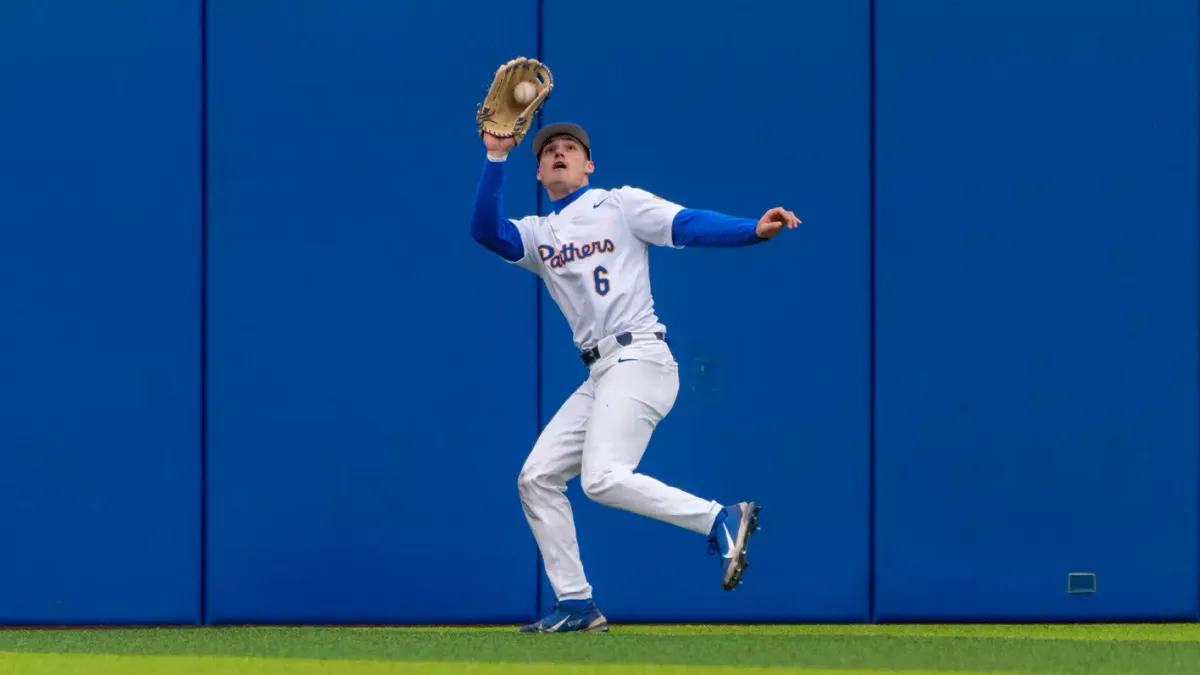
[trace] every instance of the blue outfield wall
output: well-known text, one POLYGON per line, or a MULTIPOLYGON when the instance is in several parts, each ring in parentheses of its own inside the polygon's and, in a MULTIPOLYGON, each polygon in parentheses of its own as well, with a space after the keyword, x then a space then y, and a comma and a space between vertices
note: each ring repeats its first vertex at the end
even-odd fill
POLYGON ((877 3, 876 612, 881 621, 1084 620, 1183 620, 1197 617, 1197 477, 1197 187, 1197 3, 1111 3, 1023 0, 996 4, 916 0, 877 3), (1095 574, 1096 594, 1067 594, 1069 573, 1095 574))
MULTIPOLYGON (((703 537, 592 503, 569 482, 584 563, 602 607, 613 621, 766 622, 1195 620, 1200 617, 1200 64, 1200 17, 1194 1, 957 3, 944 0, 609 2, 604 10, 532 0, 500 15, 477 3, 192 0, 178 3, 54 1, 0 4, 0 528, 0 624, 227 623, 487 623, 531 620, 554 602, 517 497, 517 474, 540 429, 586 375, 561 314, 535 277, 487 252, 469 237, 470 205, 485 155, 473 118, 496 66, 517 54, 544 57, 557 81, 543 120, 581 122, 594 138, 597 186, 634 185, 690 206, 753 217, 778 204, 795 210, 805 225, 753 249, 651 251, 654 298, 681 367, 679 399, 651 441, 641 471, 720 502, 753 499, 765 505, 744 586, 726 594, 703 537), (1067 593, 1070 572, 1096 573, 1097 593, 1067 593)), ((514 218, 546 210, 528 144, 511 155, 504 211, 514 218)))
MULTIPOLYGON (((459 4, 208 0, 208 36, 208 538, 207 615, 212 622, 412 622, 513 621, 531 616, 536 604, 536 546, 527 533, 515 488, 522 448, 536 439, 536 286, 494 262, 468 235, 471 202, 485 152, 474 128, 475 105, 500 56, 536 50, 536 4, 509 6, 500 19, 491 11, 464 12, 459 4)), ((506 202, 515 210, 535 207, 534 183, 528 182, 506 202)))
MULTIPOLYGON (((561 84, 545 108, 545 121, 572 120, 586 127, 594 147, 594 184, 610 188, 630 184, 687 206, 755 218, 778 204, 794 210, 805 224, 763 245, 741 249, 651 249, 650 260, 655 306, 680 366, 680 394, 648 446, 639 470, 667 483, 722 504, 753 499, 765 507, 744 584, 732 594, 721 589, 719 564, 702 536, 588 501, 575 479, 568 484, 586 573, 608 617, 615 621, 861 621, 867 619, 869 583, 869 20, 867 0, 775 1, 738 5, 712 0, 683 4, 614 0, 600 13, 590 6, 548 1, 545 6, 543 55, 561 84), (757 39, 764 24, 787 28, 781 39, 757 39), (598 45, 626 44, 598 55, 598 45)), ((540 314, 543 336, 541 416, 546 422, 587 375, 559 309, 545 293, 540 314)), ((548 583, 543 581, 543 609, 554 601, 548 583)))
POLYGON ((0 2, 0 624, 189 623, 200 619, 201 568, 201 418, 200 5, 197 1, 112 0, 97 2, 0 2))

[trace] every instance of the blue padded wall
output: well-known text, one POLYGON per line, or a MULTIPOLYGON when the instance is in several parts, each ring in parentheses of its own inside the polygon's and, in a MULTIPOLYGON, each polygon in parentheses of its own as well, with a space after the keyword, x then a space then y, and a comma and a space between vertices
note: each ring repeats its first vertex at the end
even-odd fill
POLYGON ((1197 10, 1195 2, 1136 3, 1044 2, 971 3, 924 0, 878 3, 877 142, 877 608, 879 620, 1128 620, 1195 619, 1197 614, 1197 148, 1197 10), (1067 594, 1067 574, 1096 573, 1097 594, 1067 594))
MULTIPOLYGON (((753 249, 651 251, 655 301, 681 365, 681 395, 649 446, 641 471, 704 497, 765 504, 744 587, 726 594, 703 537, 593 503, 569 483, 586 567, 601 606, 614 622, 1195 620, 1200 617, 1200 311, 1200 12, 1194 2, 764 0, 753 3, 612 0, 603 7, 534 0, 500 15, 474 0, 441 8, 430 2, 49 0, 0 4, 0 543, 0 625, 161 623, 467 623, 527 621, 554 602, 520 506, 515 479, 539 429, 586 375, 562 316, 535 277, 496 258, 469 237, 470 205, 484 157, 473 116, 497 65, 518 54, 543 56, 557 77, 544 121, 579 121, 593 134, 598 186, 636 185, 686 205, 754 217, 779 203, 798 212, 805 225, 753 249), (1068 594, 1069 572, 1096 573, 1097 594, 1068 594)), ((510 157, 506 216, 545 210, 528 144, 510 157)))
MULTIPOLYGON (((476 244, 469 235, 470 208, 485 149, 474 131, 475 107, 499 62, 536 49, 536 2, 506 7, 503 13, 457 3, 345 3, 332 0, 209 0, 209 290, 208 607, 210 622, 362 622, 507 621, 530 618, 536 608, 536 548, 527 535, 515 488, 523 450, 536 436, 535 285, 476 244)), ((511 186, 508 205, 531 210, 535 199, 533 178, 511 186)), ((531 174, 532 163, 514 160, 513 171, 531 174)))
MULTIPOLYGON (((796 212, 805 225, 753 249, 652 250, 651 275, 656 303, 682 371, 679 399, 651 441, 639 470, 685 490, 726 503, 750 499, 763 503, 763 531, 754 541, 744 585, 732 594, 721 589, 719 565, 702 536, 588 501, 575 478, 569 485, 584 565, 601 606, 613 621, 798 620, 865 620, 869 610, 869 437, 868 2, 857 1, 726 3, 613 1, 600 12, 590 5, 545 2, 543 55, 555 72, 557 87, 546 109, 544 122, 575 120, 588 130, 594 146, 593 184, 609 188, 632 184, 686 205, 755 218, 781 203, 796 212), (702 117, 683 103, 725 77, 730 90, 705 98, 702 117), (767 25, 782 29, 779 38, 759 39, 767 25)), ((545 423, 586 375, 566 323, 547 293, 542 295, 542 419, 545 423)), ((543 581, 543 609, 555 600, 547 582, 543 581)))
POLYGON ((0 568, 0 624, 169 623, 197 621, 200 614, 200 43, 198 2, 121 0, 93 3, 47 0, 0 3, 0 282, 0 568))

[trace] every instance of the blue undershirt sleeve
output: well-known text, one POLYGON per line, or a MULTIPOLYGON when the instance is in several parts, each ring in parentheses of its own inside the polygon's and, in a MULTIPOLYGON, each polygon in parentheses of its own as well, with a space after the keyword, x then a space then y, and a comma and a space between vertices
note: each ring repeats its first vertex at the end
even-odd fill
POLYGON ((758 236, 756 232, 757 220, 732 216, 713 211, 685 208, 675 216, 672 225, 672 239, 675 246, 682 247, 736 247, 756 244, 767 240, 758 236))
POLYGON ((475 195, 471 223, 471 234, 475 241, 495 253, 512 262, 520 261, 526 253, 519 232, 513 222, 502 217, 504 176, 506 162, 486 159, 475 195))

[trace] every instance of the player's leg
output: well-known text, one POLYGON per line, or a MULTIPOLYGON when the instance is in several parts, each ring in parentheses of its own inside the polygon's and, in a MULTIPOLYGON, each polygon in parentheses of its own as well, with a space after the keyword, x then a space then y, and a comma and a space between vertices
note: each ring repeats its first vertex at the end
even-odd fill
POLYGON ((591 601, 592 589, 586 578, 581 560, 571 506, 565 494, 567 481, 580 474, 582 450, 594 401, 594 392, 591 381, 582 384, 564 403, 540 435, 519 474, 518 489, 523 509, 542 556, 548 578, 558 600, 554 612, 536 622, 521 628, 527 632, 554 632, 574 630, 607 630, 607 622, 591 601))
POLYGON ((598 502, 672 524, 708 537, 714 551, 720 552, 724 587, 731 588, 739 582, 741 573, 747 565, 745 554, 746 539, 757 529, 757 505, 744 502, 726 507, 715 501, 704 499, 636 471, 656 427, 673 407, 679 388, 678 369, 667 347, 661 343, 650 343, 623 349, 620 358, 605 366, 596 383, 595 401, 583 450, 581 482, 587 496, 598 502))
POLYGON ((701 498, 635 471, 658 424, 673 407, 679 388, 678 369, 674 363, 663 359, 661 353, 650 353, 645 349, 630 348, 622 352, 628 360, 604 366, 595 388, 596 399, 583 450, 581 484, 586 495, 595 501, 667 522, 701 534, 707 534, 722 507, 719 503, 701 498))

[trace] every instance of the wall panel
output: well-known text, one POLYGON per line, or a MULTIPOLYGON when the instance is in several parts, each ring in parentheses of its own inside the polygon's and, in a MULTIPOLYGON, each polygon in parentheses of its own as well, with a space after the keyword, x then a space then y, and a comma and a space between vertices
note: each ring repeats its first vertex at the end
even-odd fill
MULTIPOLYGON (((578 121, 592 136, 596 169, 592 183, 606 188, 632 184, 683 204, 754 218, 780 203, 798 213, 805 226, 751 249, 652 250, 653 295, 680 365, 681 390, 675 406, 652 439, 640 470, 672 485, 724 503, 753 499, 763 504, 763 531, 754 541, 744 585, 731 594, 721 588, 718 558, 708 556, 704 537, 587 501, 576 479, 569 484, 585 566, 601 607, 614 621, 793 620, 863 620, 868 612, 869 413, 868 2, 633 2, 619 0, 597 13, 594 7, 548 1, 544 19, 544 57, 556 75, 556 87, 544 121, 578 121), (780 28, 780 35, 764 39, 763 26, 780 28)), ((548 294, 543 295, 542 419, 547 421, 586 374, 564 321, 548 294)), ((549 585, 544 582, 543 606, 554 602, 549 585)))
MULTIPOLYGON (((526 535, 515 487, 523 449, 536 435, 535 285, 476 244, 468 234, 471 205, 485 150, 474 130, 475 106, 499 63, 535 48, 536 6, 532 0, 497 13, 482 5, 362 2, 209 0, 210 272, 208 601, 211 621, 354 622, 495 621, 528 619, 536 607, 536 549, 526 535)), ((508 204, 529 209, 534 201, 533 181, 513 179, 508 204)), ((514 162, 514 175, 533 166, 514 162)))
POLYGON ((200 619, 200 340, 201 292, 200 161, 200 4, 122 0, 97 3, 49 1, 0 3, 0 490, 0 624, 173 623, 200 619))
POLYGON ((877 607, 880 620, 1151 620, 1197 617, 1197 9, 1195 3, 971 3, 925 0, 918 2, 881 1, 878 8, 877 489, 877 607), (1096 573, 1097 594, 1067 594, 1067 574, 1096 573))

